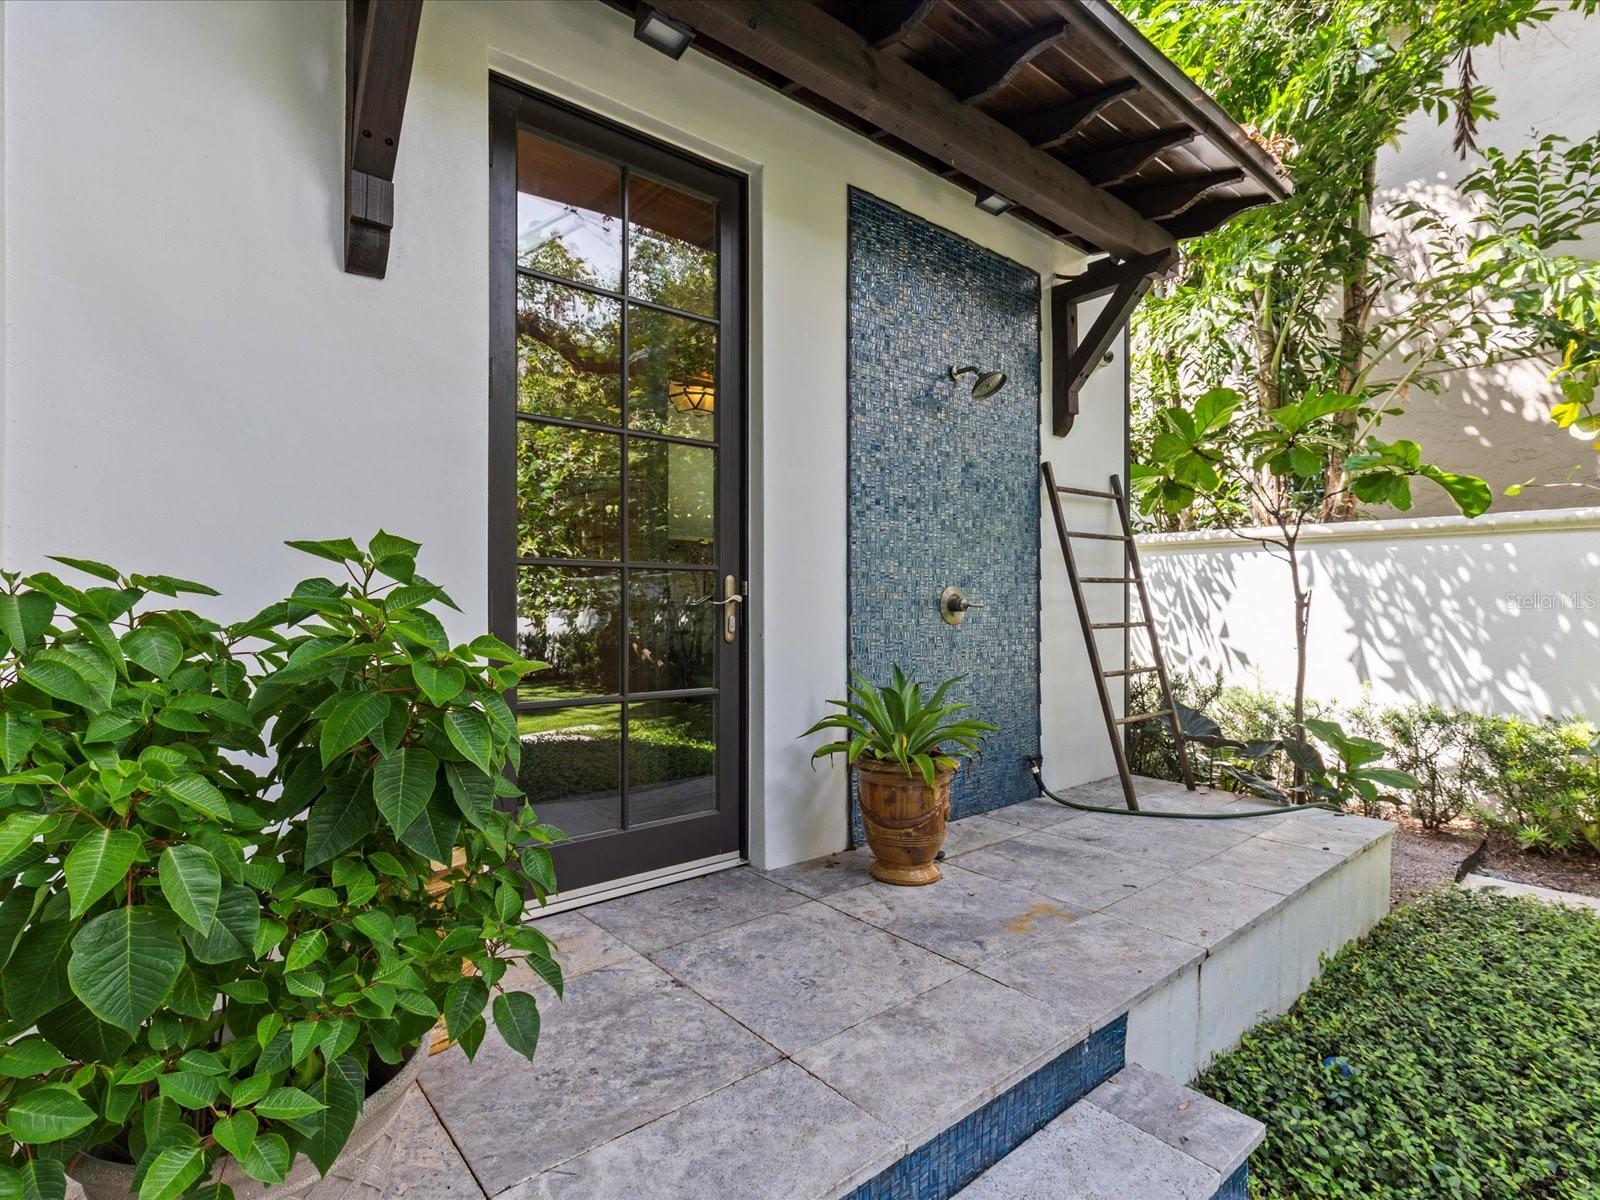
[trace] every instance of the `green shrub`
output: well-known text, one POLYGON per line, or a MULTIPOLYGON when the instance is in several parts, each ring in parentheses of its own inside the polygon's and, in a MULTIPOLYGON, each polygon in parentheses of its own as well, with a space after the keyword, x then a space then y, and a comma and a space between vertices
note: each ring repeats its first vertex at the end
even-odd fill
MULTIPOLYGON (((1307 718, 1339 721, 1356 735, 1389 746, 1383 763, 1416 778, 1419 786, 1408 793, 1404 807, 1428 829, 1437 829, 1464 815, 1515 838, 1523 848, 1539 852, 1600 851, 1600 762, 1594 726, 1582 720, 1548 718, 1543 721, 1465 713, 1433 705, 1406 705, 1378 710, 1365 695, 1353 706, 1308 701, 1307 718)), ((1262 689, 1197 682, 1191 674, 1172 676, 1177 700, 1210 716, 1228 739, 1247 744, 1280 739, 1293 722, 1286 699, 1262 689)), ((1180 776, 1168 734, 1162 724, 1149 721, 1128 735, 1131 766, 1138 773, 1176 781, 1180 776)), ((1240 788, 1223 769, 1229 755, 1191 744, 1197 775, 1215 786, 1240 788)), ((1289 788, 1294 776, 1291 756, 1273 753, 1249 768, 1277 789, 1289 788)), ((1149 711, 1161 707, 1158 685, 1148 675, 1129 688, 1129 711, 1149 711)), ((1399 801, 1382 789, 1369 797, 1364 790, 1350 794, 1367 816, 1382 816, 1399 801)))
POLYGON ((1566 851, 1582 845, 1600 853, 1600 763, 1591 752, 1596 732, 1582 721, 1534 723, 1516 718, 1476 717, 1472 719, 1473 744, 1466 777, 1476 797, 1476 815, 1488 825, 1513 835, 1525 848, 1543 851, 1566 851))
POLYGON ((1600 961, 1600 919, 1586 912, 1447 888, 1397 910, 1360 943, 1345 948, 1286 1015, 1255 1027, 1236 1050, 1218 1059, 1196 1084, 1205 1093, 1267 1123, 1267 1141, 1252 1159, 1252 1193, 1256 1200, 1497 1200, 1594 1200, 1600 1190, 1600 961))
POLYGON ((364 551, 347 540, 292 544, 339 565, 346 581, 311 578, 253 619, 226 629, 191 611, 147 605, 149 596, 215 592, 178 579, 123 574, 100 563, 61 559, 102 582, 81 590, 47 573, 0 576, 0 997, 4 1010, 0 1036, 0 1195, 62 1200, 65 1162, 85 1150, 136 1164, 140 1200, 232 1196, 227 1186, 204 1184, 225 1156, 265 1184, 279 1183, 302 1153, 325 1173, 353 1129, 371 1078, 404 1061, 440 1016, 469 1055, 484 1038, 486 1009, 511 1047, 531 1058, 539 1029, 534 996, 501 986, 510 959, 521 958, 559 993, 562 979, 544 937, 521 923, 526 890, 539 898, 554 887, 545 826, 495 803, 518 792, 501 774, 517 735, 502 693, 532 667, 491 636, 452 646, 431 606, 451 600, 415 571, 416 544, 381 532, 364 551), (275 758, 264 776, 245 762, 270 750, 275 758))
POLYGON ((1409 793, 1409 810, 1429 830, 1440 828, 1474 807, 1475 797, 1469 773, 1479 721, 1468 714, 1446 710, 1434 704, 1386 709, 1377 720, 1391 748, 1391 757, 1396 766, 1414 776, 1419 785, 1409 793))

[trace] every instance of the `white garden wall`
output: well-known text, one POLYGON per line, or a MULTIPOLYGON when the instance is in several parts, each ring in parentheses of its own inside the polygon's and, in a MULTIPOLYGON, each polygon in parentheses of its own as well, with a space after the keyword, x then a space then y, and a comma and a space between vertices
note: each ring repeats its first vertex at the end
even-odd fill
MULTIPOLYGON (((794 861, 844 845, 844 772, 811 769, 797 735, 842 688, 846 655, 845 333, 846 187, 853 184, 1043 272, 1075 269, 1076 254, 1020 222, 978 212, 970 195, 696 52, 676 64, 633 39, 631 21, 599 3, 430 3, 425 10, 399 157, 392 256, 383 282, 344 274, 341 259, 345 7, 341 0, 172 2, 6 0, 3 13, 4 353, 0 534, 7 567, 37 569, 49 553, 73 554, 208 580, 223 589, 221 616, 248 613, 315 568, 280 541, 390 529, 424 541, 424 571, 450 588, 463 607, 456 633, 486 624, 489 72, 497 70, 752 176, 752 545, 751 858, 766 866, 794 861)), ((1045 558, 1044 739, 1053 782, 1076 783, 1111 771, 1057 557, 1045 558)), ((1124 387, 1118 367, 1092 379, 1072 439, 1045 441, 1064 478, 1099 478, 1122 462, 1124 387)))
MULTIPOLYGON (((1538 717, 1548 714, 1578 714, 1600 723, 1600 507, 1557 511, 1367 522, 1306 528, 1301 556, 1314 592, 1307 694, 1352 703, 1367 686, 1376 702, 1431 701, 1469 711, 1538 717)), ((1156 535, 1139 541, 1169 666, 1206 675, 1219 668, 1229 681, 1291 692, 1295 666, 1288 570, 1282 561, 1226 533, 1156 535)))

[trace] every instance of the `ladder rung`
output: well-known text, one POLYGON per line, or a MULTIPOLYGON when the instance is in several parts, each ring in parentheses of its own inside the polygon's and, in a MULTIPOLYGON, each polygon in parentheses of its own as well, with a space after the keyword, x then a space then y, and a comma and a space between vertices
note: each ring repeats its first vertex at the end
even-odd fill
POLYGON ((1172 715, 1171 710, 1161 710, 1152 712, 1132 715, 1116 719, 1115 724, 1122 725, 1136 723, 1159 718, 1166 718, 1172 715))
POLYGON ((1131 576, 1124 577, 1081 577, 1079 583, 1113 584, 1121 584, 1137 582, 1135 578, 1131 576))
POLYGON ((1058 485, 1057 492, 1087 497, 1115 500, 1120 499, 1116 494, 1108 491, 1089 489, 1062 485, 1058 485))
POLYGON ((1130 540, 1126 534, 1110 534, 1093 532, 1070 530, 1066 531, 1068 538, 1077 538, 1103 540, 1112 540, 1125 542, 1130 540))
POLYGON ((1145 627, 1150 623, 1146 620, 1141 620, 1137 621, 1091 623, 1091 629, 1128 628, 1145 627))
POLYGON ((1157 672, 1159 668, 1152 666, 1142 666, 1132 668, 1112 670, 1104 673, 1104 678, 1123 677, 1134 675, 1153 673, 1157 672))

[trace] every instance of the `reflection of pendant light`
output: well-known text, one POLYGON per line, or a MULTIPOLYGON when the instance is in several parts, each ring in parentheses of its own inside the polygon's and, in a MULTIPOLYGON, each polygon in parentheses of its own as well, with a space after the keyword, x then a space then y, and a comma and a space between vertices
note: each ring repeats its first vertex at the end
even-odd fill
POLYGON ((682 381, 669 381, 667 389, 669 402, 678 412, 713 412, 715 404, 715 383, 712 375, 701 373, 682 381))

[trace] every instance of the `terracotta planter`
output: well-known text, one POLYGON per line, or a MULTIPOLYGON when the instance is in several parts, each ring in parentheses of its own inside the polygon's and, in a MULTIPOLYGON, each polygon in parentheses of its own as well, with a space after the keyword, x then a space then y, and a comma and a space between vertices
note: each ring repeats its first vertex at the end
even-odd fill
MULTIPOLYGON (((269 1187, 243 1173, 229 1158, 219 1178, 233 1189, 236 1200, 333 1200, 362 1193, 356 1190, 366 1177, 375 1174, 386 1175, 378 1163, 368 1161, 386 1153, 392 1156, 396 1147, 386 1135, 403 1106, 428 1056, 420 1046, 395 1076, 368 1097, 348 1141, 326 1177, 321 1177, 309 1159, 299 1157, 284 1183, 269 1187)), ((134 1167, 83 1155, 69 1163, 66 1173, 82 1187, 86 1200, 131 1200, 136 1194, 132 1186, 134 1167)))
POLYGON ((920 773, 908 774, 896 764, 861 758, 858 762, 859 799, 867 841, 876 859, 869 871, 876 878, 887 883, 911 886, 930 884, 941 877, 935 859, 943 844, 949 812, 950 785, 955 768, 941 768, 936 773, 934 786, 930 789, 920 773))

